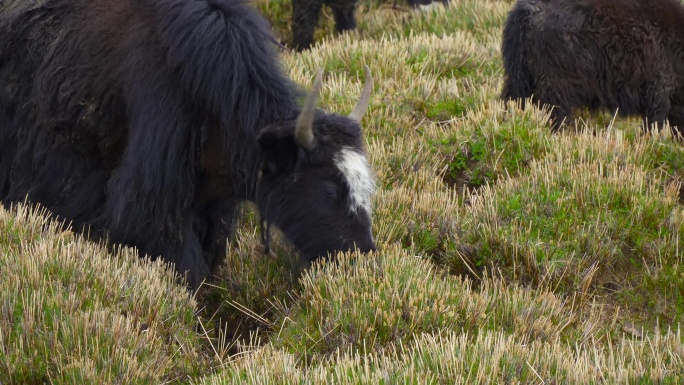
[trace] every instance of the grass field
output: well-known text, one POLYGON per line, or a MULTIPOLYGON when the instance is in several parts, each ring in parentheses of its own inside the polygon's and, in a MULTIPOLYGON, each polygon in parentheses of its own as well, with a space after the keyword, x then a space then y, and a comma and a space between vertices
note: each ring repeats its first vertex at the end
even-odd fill
MULTIPOLYGON (((512 1, 451 0, 450 6, 420 13, 375 0, 359 1, 357 32, 336 35, 330 11, 326 8, 313 50, 298 54, 283 52, 283 63, 297 82, 310 88, 317 66, 325 69, 320 107, 346 114, 353 108, 363 85, 363 64, 370 66, 376 85, 364 123, 368 154, 378 179, 373 221, 379 252, 369 255, 340 255, 337 263, 320 263, 300 275, 294 251, 275 233, 275 259, 258 255, 250 249, 259 239, 254 209, 247 204, 220 279, 192 299, 164 265, 140 260, 131 249, 110 252, 48 222, 42 212, 23 207, 0 214, 0 384, 81 383, 143 384, 394 383, 523 383, 527 384, 648 383, 681 384, 684 378, 684 210, 679 182, 684 179, 684 147, 666 132, 646 136, 641 133, 640 120, 583 114, 560 134, 550 134, 547 111, 506 105, 498 100, 503 74, 500 53, 501 30, 512 1)), ((280 40, 289 41, 290 0, 257 0, 257 6, 269 17, 280 40)))

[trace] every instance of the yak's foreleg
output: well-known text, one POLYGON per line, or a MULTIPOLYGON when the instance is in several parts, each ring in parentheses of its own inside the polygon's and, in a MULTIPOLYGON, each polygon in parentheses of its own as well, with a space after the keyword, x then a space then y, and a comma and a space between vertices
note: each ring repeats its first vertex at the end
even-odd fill
POLYGON ((659 77, 646 82, 642 85, 641 92, 641 107, 643 118, 643 128, 646 133, 654 129, 661 129, 671 109, 670 95, 672 90, 668 90, 665 86, 666 80, 659 77))
POLYGON ((196 217, 194 225, 195 231, 202 243, 202 248, 205 262, 209 269, 210 273, 214 273, 217 268, 222 264, 226 256, 228 239, 232 236, 237 219, 238 207, 238 201, 231 199, 223 199, 200 205, 195 209, 196 217))
POLYGON ((563 124, 570 124, 570 117, 567 109, 561 106, 555 105, 552 109, 550 117, 550 124, 552 132, 558 132, 563 124))
POLYGON ((684 137, 684 87, 674 92, 670 102, 671 106, 668 114, 668 118, 673 134, 678 135, 684 137))
POLYGON ((140 44, 138 51, 128 56, 137 61, 132 63, 125 95, 129 120, 126 148, 119 166, 112 174, 107 186, 104 219, 112 242, 136 246, 142 254, 148 254, 153 257, 162 256, 165 260, 173 263, 180 275, 187 275, 189 285, 195 290, 210 271, 203 259, 201 243, 193 228, 194 215, 193 208, 195 189, 195 159, 199 141, 200 129, 193 129, 192 110, 187 99, 183 95, 177 80, 162 62, 165 54, 140 44))
POLYGON ((664 128, 664 123, 670 109, 669 100, 665 103, 661 103, 657 105, 648 106, 644 114, 642 123, 644 132, 650 132, 654 130, 658 130, 664 128))
POLYGON ((17 146, 16 139, 16 135, 14 131, 14 124, 3 110, 0 110, 0 200, 8 209, 10 202, 5 200, 10 190, 10 183, 12 166, 15 160, 15 156, 17 146))
POLYGON ((549 122, 552 132, 556 132, 559 131, 562 125, 570 123, 570 118, 571 108, 562 103, 559 98, 557 98, 555 94, 551 93, 542 92, 538 95, 533 95, 534 102, 540 107, 550 108, 551 112, 549 122))
POLYGON ((676 106, 672 106, 668 115, 668 120, 670 124, 672 131, 673 135, 678 136, 684 136, 684 105, 678 105, 676 106))
POLYGON ((339 7, 333 7, 332 10, 335 22, 336 30, 341 33, 347 30, 353 30, 356 28, 355 9, 355 4, 345 8, 339 7))

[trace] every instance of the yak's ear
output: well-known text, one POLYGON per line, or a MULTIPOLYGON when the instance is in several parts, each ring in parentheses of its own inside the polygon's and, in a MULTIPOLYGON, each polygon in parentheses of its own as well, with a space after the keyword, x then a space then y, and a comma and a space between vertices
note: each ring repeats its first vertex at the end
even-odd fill
POLYGON ((270 131, 266 131, 259 135, 257 140, 263 154, 264 158, 262 169, 265 176, 267 173, 288 174, 294 169, 297 161, 299 149, 292 134, 284 134, 280 132, 270 131))

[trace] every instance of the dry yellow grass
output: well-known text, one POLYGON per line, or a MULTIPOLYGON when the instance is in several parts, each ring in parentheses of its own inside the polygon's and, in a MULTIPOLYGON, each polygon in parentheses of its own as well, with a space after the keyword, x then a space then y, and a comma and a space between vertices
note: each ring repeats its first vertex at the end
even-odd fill
POLYGON ((608 352, 584 346, 573 347, 559 341, 541 342, 524 342, 504 332, 491 331, 472 336, 467 333, 422 334, 413 343, 392 348, 382 352, 338 353, 324 363, 303 370, 295 355, 267 346, 254 351, 246 359, 237 359, 230 369, 196 383, 208 385, 253 383, 258 384, 272 383, 283 384, 305 383, 374 384, 488 384, 499 383, 524 384, 563 383, 579 384, 592 383, 678 383, 677 378, 681 378, 684 353, 681 333, 677 331, 642 341, 619 339, 608 352))
POLYGON ((0 210, 0 334, 0 383, 123 383, 160 382, 173 379, 195 371, 202 356, 199 338, 194 331, 194 312, 196 305, 185 289, 177 285, 168 267, 160 263, 145 263, 132 249, 124 249, 112 256, 101 246, 84 241, 47 219, 43 213, 21 206, 15 211, 0 210))

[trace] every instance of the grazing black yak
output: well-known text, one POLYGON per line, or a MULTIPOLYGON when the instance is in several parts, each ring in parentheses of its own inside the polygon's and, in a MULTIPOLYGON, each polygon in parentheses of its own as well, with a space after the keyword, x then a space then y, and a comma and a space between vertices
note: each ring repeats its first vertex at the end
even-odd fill
POLYGON ((137 246, 141 252, 172 262, 178 272, 185 275, 194 290, 225 257, 226 239, 232 233, 239 201, 255 201, 264 221, 277 225, 300 252, 304 263, 333 252, 357 248, 364 252, 376 249, 371 232, 371 195, 375 183, 365 155, 360 120, 368 104, 372 83, 366 67, 366 84, 358 105, 348 117, 316 110, 315 103, 322 79, 319 71, 313 91, 302 108, 297 106, 299 91, 281 67, 269 26, 252 7, 239 0, 6 0, 0 3, 0 198, 5 206, 26 200, 43 205, 78 229, 89 229, 115 243, 137 246))
POLYGON ((680 130, 684 128, 684 8, 678 0, 518 0, 509 15, 503 33, 502 53, 506 78, 501 98, 522 99, 532 96, 535 102, 554 106, 551 117, 554 130, 578 108, 586 107, 593 111, 606 109, 626 115, 642 115, 646 129, 650 123, 661 126, 666 118, 680 130))

